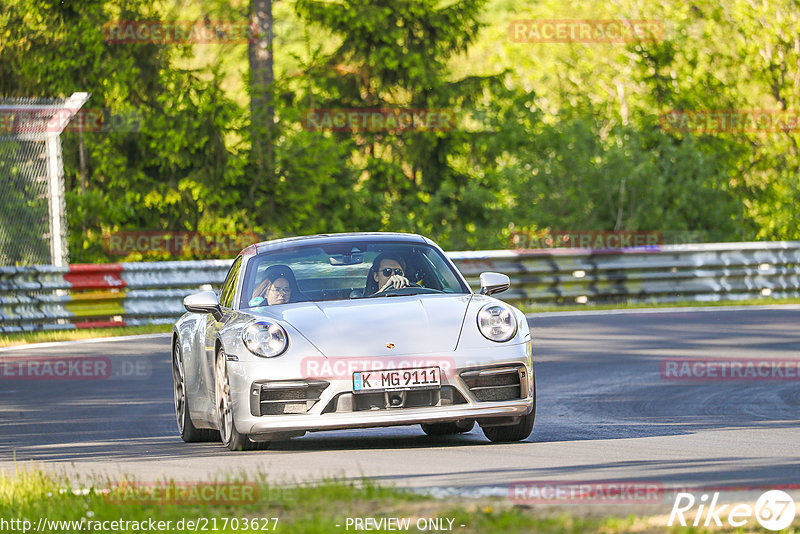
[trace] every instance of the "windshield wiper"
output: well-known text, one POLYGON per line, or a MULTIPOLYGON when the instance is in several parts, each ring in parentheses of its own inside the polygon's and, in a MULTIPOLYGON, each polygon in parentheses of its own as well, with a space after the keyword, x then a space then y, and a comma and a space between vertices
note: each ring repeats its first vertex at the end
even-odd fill
MULTIPOLYGON (((413 296, 422 294, 426 294, 426 291, 411 292, 397 293, 392 293, 393 290, 389 290, 386 292, 380 293, 376 293, 363 298, 382 297, 392 297, 409 296, 413 296)), ((403 289, 410 289, 408 288, 400 288, 403 289)), ((426 288, 420 288, 423 289, 428 289, 426 288)))

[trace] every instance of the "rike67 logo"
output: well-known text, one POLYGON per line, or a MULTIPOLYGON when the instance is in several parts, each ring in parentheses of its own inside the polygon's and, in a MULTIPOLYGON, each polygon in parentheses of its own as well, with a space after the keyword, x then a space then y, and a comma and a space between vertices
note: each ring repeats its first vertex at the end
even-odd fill
POLYGON ((753 519, 765 529, 773 531, 780 531, 791 525, 796 515, 796 506, 794 501, 788 493, 780 490, 771 490, 764 493, 759 497, 754 506, 746 503, 724 504, 719 503, 720 492, 715 492, 711 497, 706 493, 702 494, 698 500, 692 493, 678 493, 668 521, 668 526, 673 526, 677 523, 682 526, 687 526, 687 519, 684 514, 695 517, 692 526, 711 526, 712 522, 716 526, 723 527, 723 521, 727 521, 728 525, 739 528, 749 524, 753 519))

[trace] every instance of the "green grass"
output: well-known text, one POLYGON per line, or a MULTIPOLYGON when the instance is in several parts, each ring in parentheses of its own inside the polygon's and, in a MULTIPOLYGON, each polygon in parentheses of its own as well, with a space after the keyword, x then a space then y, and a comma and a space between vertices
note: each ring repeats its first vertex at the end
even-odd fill
MULTIPOLYGON (((327 480, 311 484, 276 487, 264 474, 244 476, 216 483, 257 485, 256 498, 243 502, 200 502, 191 504, 147 502, 143 499, 133 499, 123 503, 108 496, 108 489, 121 482, 107 478, 97 478, 78 487, 65 478, 47 473, 33 465, 17 466, 14 473, 0 472, 0 520, 28 520, 34 533, 40 519, 83 522, 83 527, 73 524, 50 525, 42 530, 57 533, 89 532, 89 525, 96 532, 138 532, 132 524, 120 525, 114 530, 97 528, 96 521, 171 522, 162 532, 195 531, 186 525, 186 521, 203 521, 206 527, 196 529, 202 532, 238 532, 273 531, 293 533, 360 532, 352 526, 346 528, 348 518, 388 518, 409 519, 411 527, 400 532, 421 532, 415 526, 418 519, 452 520, 452 532, 468 534, 477 533, 531 533, 600 532, 609 534, 631 532, 708 532, 705 528, 669 529, 663 525, 665 511, 654 511, 660 516, 649 516, 639 510, 634 514, 608 508, 594 509, 590 506, 514 506, 508 499, 496 498, 471 499, 463 498, 437 499, 363 479, 356 481, 327 480), (244 528, 244 520, 257 520, 257 529, 244 528), (183 519, 183 531, 176 528, 183 519)), ((188 487, 184 484, 156 481, 158 488, 188 487)), ((734 530, 723 527, 713 532, 734 530)), ((138 483, 128 478, 127 485, 138 483)))
POLYGON ((86 329, 78 330, 45 331, 0 334, 0 347, 45 342, 75 340, 130 335, 157 333, 168 333, 172 331, 172 325, 148 325, 111 328, 86 329))
POLYGON ((602 304, 587 304, 583 305, 575 304, 558 305, 550 304, 514 304, 521 310, 527 314, 544 313, 562 311, 581 311, 629 309, 665 308, 688 307, 721 307, 732 306, 800 304, 800 298, 785 298, 783 299, 752 299, 733 301, 703 302, 691 301, 684 301, 668 303, 626 302, 602 304))
MULTIPOLYGON (((513 507, 501 500, 455 504, 452 500, 439 500, 364 480, 353 482, 330 480, 315 484, 279 488, 268 484, 264 475, 248 479, 259 484, 256 502, 242 503, 163 504, 152 503, 120 504, 101 492, 115 481, 98 479, 88 491, 79 491, 67 480, 31 467, 0 475, 0 518, 29 520, 34 531, 41 517, 53 521, 146 521, 171 521, 170 532, 176 531, 177 521, 204 518, 210 532, 216 518, 216 532, 254 532, 243 527, 244 519, 278 518, 276 531, 294 533, 344 532, 347 518, 382 517, 409 518, 413 526, 418 518, 453 518, 453 531, 461 533, 492 532, 623 532, 629 531, 636 521, 635 517, 619 518, 571 517, 563 514, 539 518, 531 509, 513 507), (231 528, 233 518, 239 519, 239 529, 231 528), (228 518, 228 529, 222 528, 228 518)), ((50 527, 51 532, 87 532, 86 528, 62 524, 58 528, 50 527)), ((261 521, 257 523, 259 532, 266 525, 272 530, 275 520, 261 521)), ((133 525, 121 525, 117 532, 134 532, 133 525)), ((414 526, 407 532, 419 532, 414 526)))

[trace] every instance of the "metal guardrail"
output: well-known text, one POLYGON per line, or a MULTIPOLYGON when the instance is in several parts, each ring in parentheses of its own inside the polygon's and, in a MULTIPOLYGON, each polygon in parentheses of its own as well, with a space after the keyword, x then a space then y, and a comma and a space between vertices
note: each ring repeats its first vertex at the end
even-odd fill
POLYGON ((182 298, 206 285, 221 285, 232 260, 206 260, 201 261, 152 262, 107 264, 76 264, 66 267, 42 266, 20 267, 0 267, 0 332, 94 328, 133 325, 171 323, 184 312, 182 298))
MULTIPOLYGON (((740 243, 677 245, 607 251, 584 249, 558 249, 451 252, 450 256, 475 290, 479 287, 479 273, 486 271, 504 272, 511 277, 511 290, 498 296, 514 304, 573 304, 577 303, 709 301, 800 297, 800 242, 752 242, 740 243)), ((86 328, 147 324, 171 323, 183 313, 182 298, 204 286, 218 287, 224 279, 232 260, 207 260, 201 261, 149 262, 95 265, 0 267, 0 332, 86 328)))

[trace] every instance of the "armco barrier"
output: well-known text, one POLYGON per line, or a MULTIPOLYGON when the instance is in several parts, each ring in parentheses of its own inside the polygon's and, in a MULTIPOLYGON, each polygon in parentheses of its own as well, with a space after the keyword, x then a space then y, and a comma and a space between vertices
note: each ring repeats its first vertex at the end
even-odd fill
POLYGON ((41 266, 21 267, 0 267, 0 332, 59 329, 91 328, 172 322, 183 313, 182 299, 202 286, 221 284, 230 266, 231 260, 207 260, 201 261, 153 262, 88 265, 77 264, 66 267, 41 266))
MULTIPOLYGON (((800 242, 753 242, 662 246, 657 248, 604 251, 576 249, 507 250, 448 253, 476 291, 482 271, 504 272, 511 277, 511 290, 498 296, 513 303, 595 303, 621 301, 649 302, 702 301, 800 297, 800 242)), ((182 298, 201 288, 218 287, 224 279, 231 260, 207 260, 202 261, 150 262, 95 265, 0 267, 0 332, 116 326, 172 322, 183 313, 182 298)))

